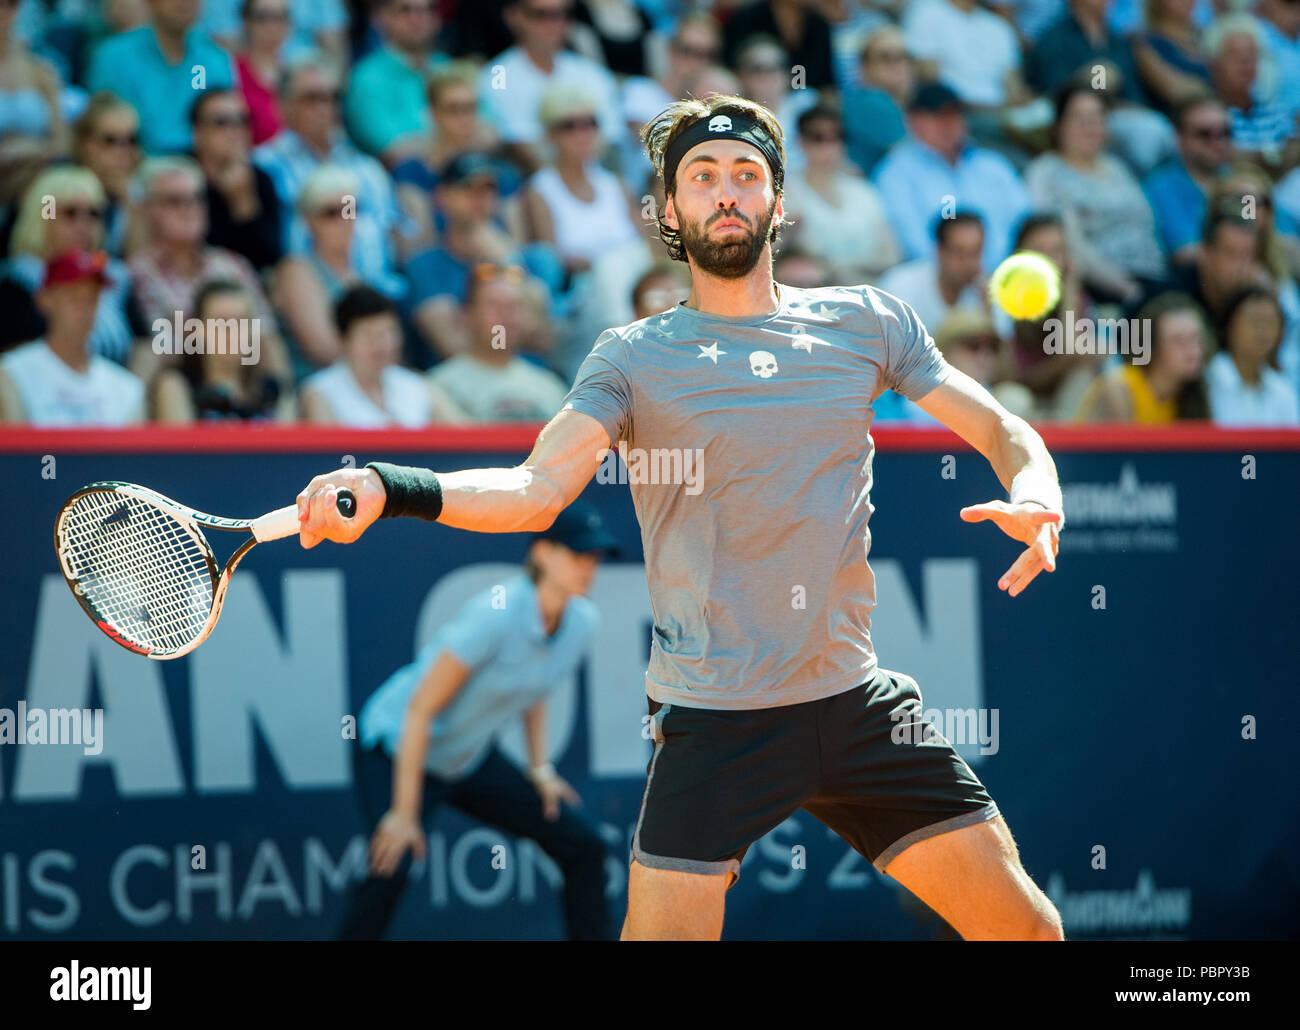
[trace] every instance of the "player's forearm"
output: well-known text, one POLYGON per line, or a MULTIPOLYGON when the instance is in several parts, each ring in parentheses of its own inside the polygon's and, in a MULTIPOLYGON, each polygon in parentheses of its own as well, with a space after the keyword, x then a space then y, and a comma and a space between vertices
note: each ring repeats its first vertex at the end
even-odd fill
POLYGON ((440 522, 451 527, 491 533, 537 532, 548 527, 566 503, 562 491, 535 467, 525 464, 511 468, 487 468, 435 474, 426 470, 373 462, 369 470, 385 497, 384 517, 412 516, 440 522))
POLYGON ((525 712, 523 718, 526 742, 529 757, 530 767, 535 769, 546 764, 548 759, 545 743, 545 701, 540 701, 525 712))
POLYGON ((1000 420, 994 433, 988 459, 1003 486, 1013 493, 1012 500, 1036 500, 1050 507, 1059 506, 1059 482, 1055 465, 1040 435, 1025 420, 1013 415, 1008 415, 1000 420), (1014 496, 1018 491, 1023 497, 1014 496))

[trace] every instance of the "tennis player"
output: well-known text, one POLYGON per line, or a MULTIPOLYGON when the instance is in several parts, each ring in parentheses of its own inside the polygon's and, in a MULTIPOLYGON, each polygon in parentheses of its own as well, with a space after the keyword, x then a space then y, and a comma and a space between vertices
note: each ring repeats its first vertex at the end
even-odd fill
POLYGON ((641 134, 666 190, 658 228, 672 258, 687 261, 693 283, 689 298, 671 310, 600 334, 564 402, 521 466, 437 473, 380 463, 315 478, 298 497, 303 544, 354 541, 376 518, 411 515, 485 533, 543 529, 586 487, 607 448, 627 440, 628 457, 701 450, 702 480, 687 487, 628 473, 642 534, 654 625, 646 685, 655 746, 632 845, 624 938, 719 938, 726 894, 750 845, 802 807, 940 914, 964 939, 1062 939, 1060 915, 1023 869, 1009 828, 983 785, 941 734, 923 732, 919 687, 911 677, 879 668, 868 629, 876 591, 868 562, 873 400, 892 387, 949 427, 987 458, 1010 497, 961 509, 966 522, 987 520, 1025 547, 998 583, 1013 598, 1055 563, 1063 514, 1055 467, 1038 433, 945 361, 909 304, 868 285, 798 290, 772 281, 772 246, 783 219, 784 150, 781 129, 769 110, 742 98, 714 95, 672 103, 641 134), (334 509, 335 492, 346 485, 358 493, 359 515, 349 524, 334 509))
POLYGON ((579 803, 578 795, 548 761, 545 749, 545 713, 548 694, 573 672, 599 626, 598 610, 586 596, 601 557, 620 551, 594 508, 579 500, 564 510, 531 544, 523 573, 468 599, 455 617, 442 626, 413 662, 397 671, 369 698, 360 715, 354 779, 364 816, 372 830, 369 876, 355 888, 339 934, 341 939, 378 939, 384 935, 407 882, 411 855, 425 857, 425 829, 439 804, 449 805, 511 835, 533 839, 557 863, 564 877, 563 900, 566 928, 570 939, 607 939, 611 936, 605 893, 605 846, 594 826, 562 802, 579 803), (532 770, 526 775, 502 755, 494 740, 509 722, 522 715, 532 770))

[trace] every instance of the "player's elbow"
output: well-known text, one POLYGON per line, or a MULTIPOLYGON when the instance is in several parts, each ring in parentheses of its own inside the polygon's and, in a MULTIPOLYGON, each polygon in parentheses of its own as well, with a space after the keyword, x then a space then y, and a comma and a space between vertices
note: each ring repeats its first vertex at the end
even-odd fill
POLYGON ((532 532, 542 532, 550 527, 568 502, 562 489, 547 477, 539 474, 534 476, 528 492, 530 512, 526 524, 521 527, 521 531, 532 532))

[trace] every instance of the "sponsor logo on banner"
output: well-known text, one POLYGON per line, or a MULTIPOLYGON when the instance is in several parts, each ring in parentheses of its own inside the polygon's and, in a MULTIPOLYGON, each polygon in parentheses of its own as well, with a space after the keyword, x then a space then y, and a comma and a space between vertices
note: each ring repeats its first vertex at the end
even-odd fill
POLYGON ((1069 891, 1062 873, 1053 870, 1048 877, 1045 892, 1059 911, 1067 937, 1097 936, 1113 939, 1118 936, 1153 938, 1183 937, 1190 925, 1192 906, 1192 890, 1188 888, 1157 888, 1153 872, 1143 868, 1138 874, 1135 888, 1069 891))
POLYGON ((1177 485, 1171 482, 1142 482, 1133 462, 1125 462, 1115 482, 1074 482, 1061 484, 1068 529, 1061 536, 1060 549, 1073 551, 1174 552, 1179 549, 1177 485))

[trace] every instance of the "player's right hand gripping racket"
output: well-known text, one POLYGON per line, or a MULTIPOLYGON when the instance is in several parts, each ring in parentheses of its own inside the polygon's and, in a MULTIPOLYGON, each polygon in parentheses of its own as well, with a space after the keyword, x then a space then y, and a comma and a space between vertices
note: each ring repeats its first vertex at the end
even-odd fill
MULTIPOLYGON (((210 635, 220 614, 230 578, 241 560, 256 544, 297 535, 300 526, 296 506, 289 506, 250 520, 226 519, 199 512, 139 485, 110 481, 93 483, 81 488, 66 502, 55 523, 55 545, 61 569, 79 604, 104 633, 127 649, 155 660, 174 659, 190 653, 210 635), (215 557, 199 526, 250 534, 218 573, 215 557)), ((356 497, 349 489, 338 490, 337 505, 340 514, 351 519, 356 513, 356 497)))

